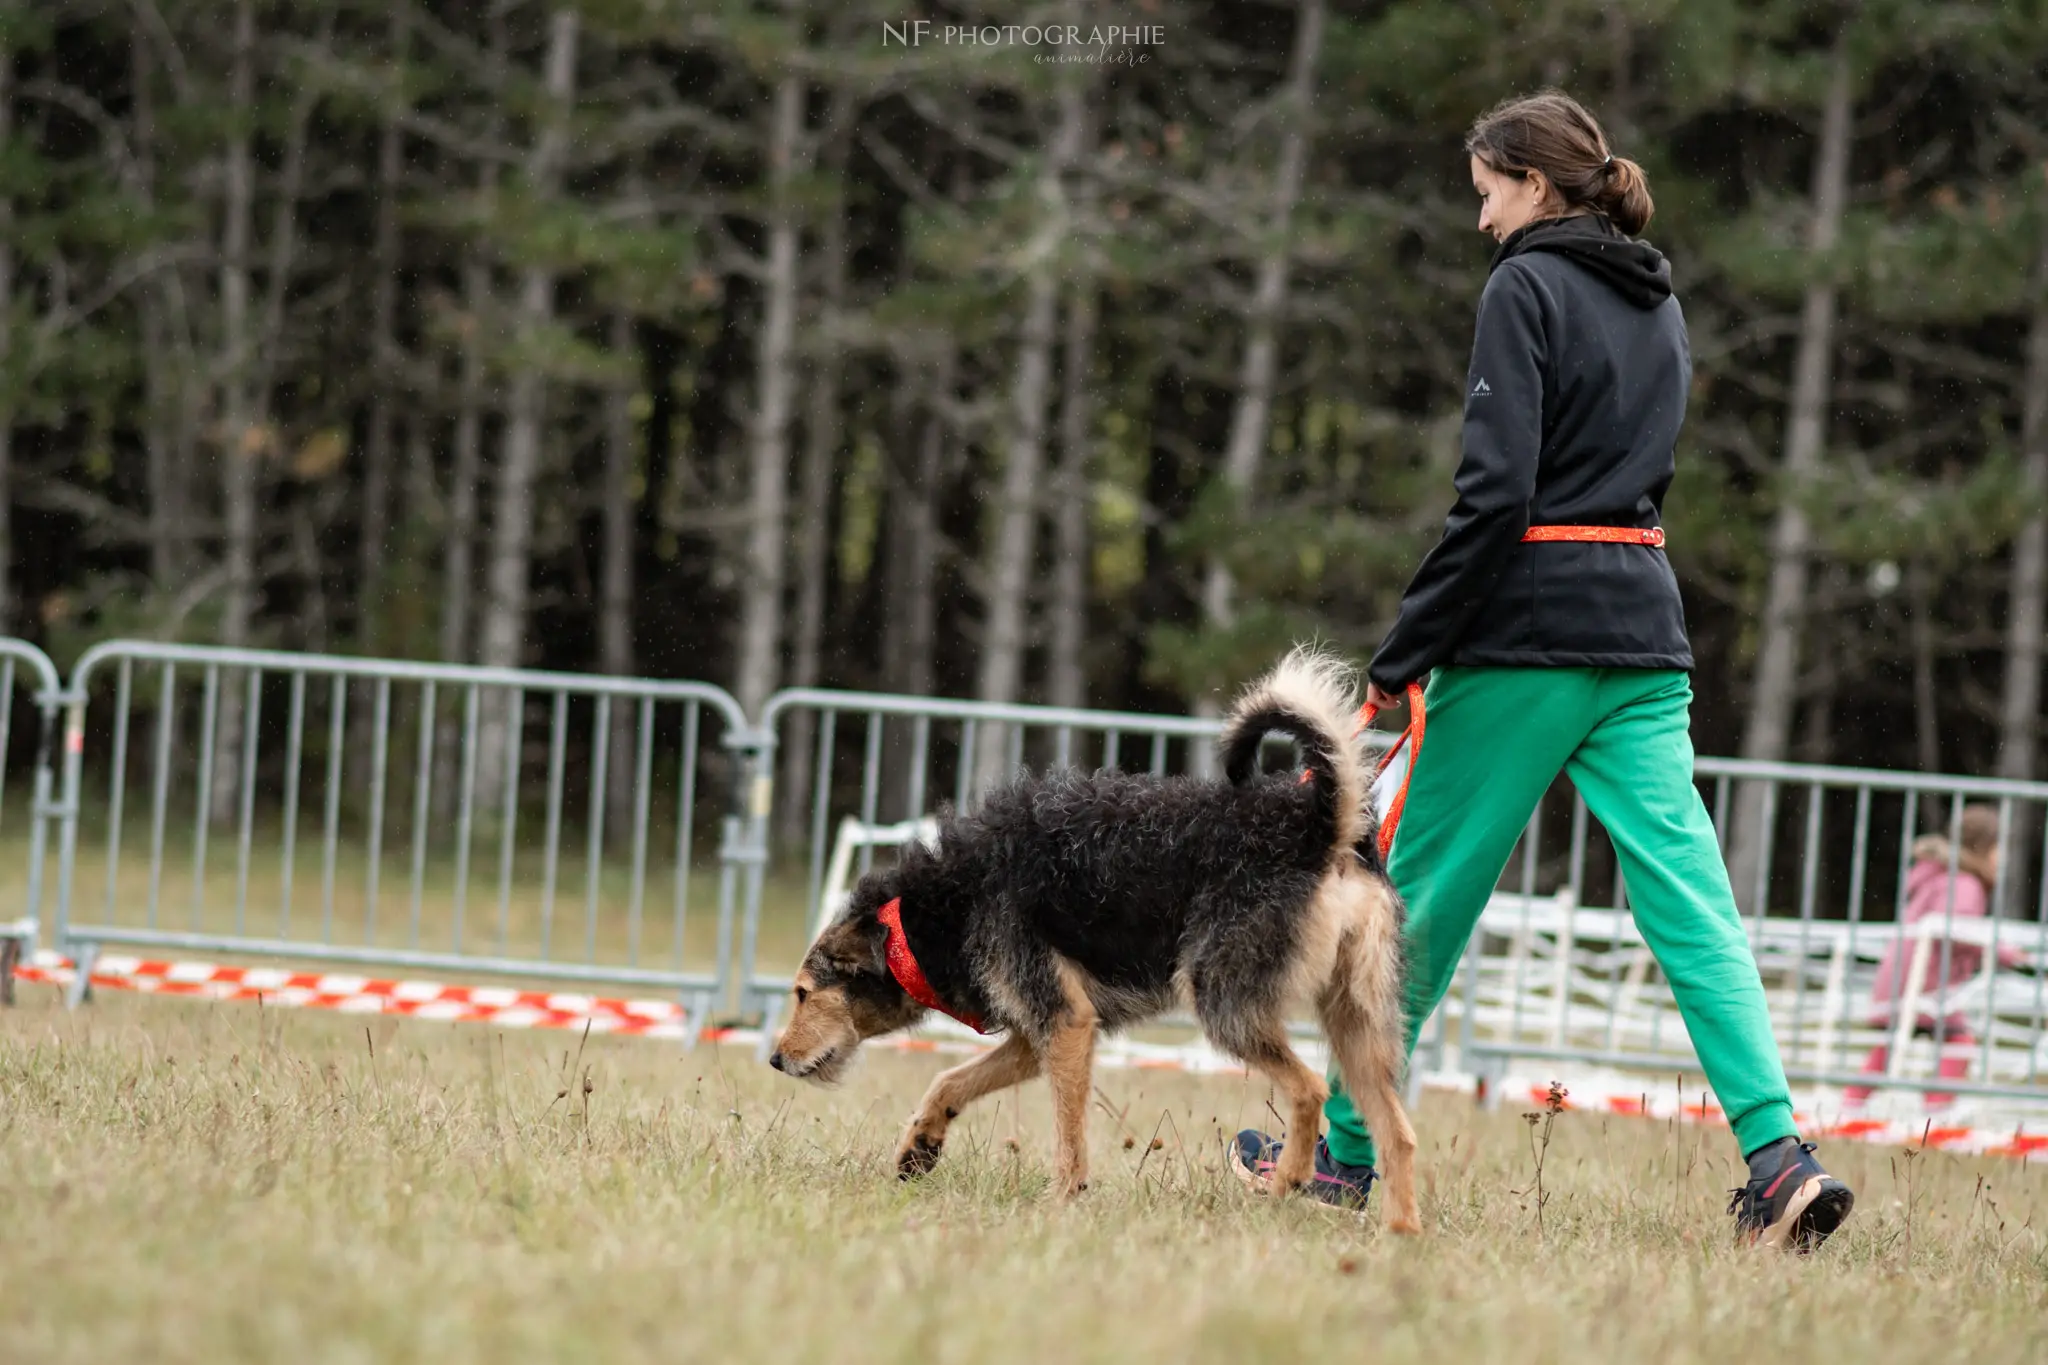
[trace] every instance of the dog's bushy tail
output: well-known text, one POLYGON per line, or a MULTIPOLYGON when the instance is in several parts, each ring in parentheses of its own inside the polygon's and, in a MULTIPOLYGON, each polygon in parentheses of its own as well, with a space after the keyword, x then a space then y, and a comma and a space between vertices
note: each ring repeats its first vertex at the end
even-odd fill
POLYGON ((1332 848, 1352 848, 1364 835, 1369 781, 1367 767, 1352 737, 1358 703, 1353 671, 1340 660, 1311 646, 1295 648, 1273 671, 1246 690, 1231 711, 1219 741, 1226 777, 1239 786, 1256 775, 1259 747, 1267 734, 1278 731, 1296 740, 1311 778, 1319 814, 1329 821, 1332 848))

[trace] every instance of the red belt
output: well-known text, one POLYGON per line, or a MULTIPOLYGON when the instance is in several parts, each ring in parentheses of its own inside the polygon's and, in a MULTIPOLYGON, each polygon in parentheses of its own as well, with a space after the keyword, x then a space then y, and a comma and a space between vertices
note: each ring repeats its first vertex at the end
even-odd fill
POLYGON ((1634 528, 1599 526, 1531 526, 1522 537, 1522 543, 1572 542, 1637 544, 1653 548, 1662 548, 1666 542, 1663 528, 1634 528))

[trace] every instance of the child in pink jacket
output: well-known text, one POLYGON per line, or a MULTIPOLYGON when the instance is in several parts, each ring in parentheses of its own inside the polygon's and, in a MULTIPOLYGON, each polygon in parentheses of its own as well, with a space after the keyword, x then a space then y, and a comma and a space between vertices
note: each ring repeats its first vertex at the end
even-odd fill
MULTIPOLYGON (((1951 848, 1946 835, 1927 835, 1915 841, 1900 932, 1884 952, 1874 984, 1870 1023, 1893 1027, 1916 944, 1903 930, 1925 919, 1982 920, 1989 914, 1989 898, 1998 876, 1999 819, 1995 808, 1969 805, 1963 812, 1960 852, 1955 855, 1956 871, 1951 875, 1951 848)), ((1930 947, 1919 986, 1919 1003, 1929 1011, 1938 1007, 1945 989, 1951 991, 1975 978, 1983 968, 1984 948, 1977 943, 1935 940, 1930 947)), ((1944 1045, 1938 1073, 1949 1080, 1967 1078, 1970 1059, 1960 1051, 1976 1041, 1963 1013, 1956 1011, 1939 1021, 1939 1035, 1944 1045)), ((1885 1072, 1890 1048, 1882 1043, 1871 1050, 1862 1069, 1865 1074, 1885 1072)), ((1914 1024, 1916 1036, 1937 1036, 1937 1022, 1932 1012, 1920 1012, 1914 1024)), ((2004 966, 2021 966, 2028 960, 2018 948, 2001 945, 1998 958, 2004 966)), ((1845 1090, 1845 1103, 1859 1106, 1873 1093, 1869 1087, 1857 1086, 1845 1090)), ((1953 1103, 1953 1093, 1928 1092, 1925 1099, 1930 1109, 1953 1103)))

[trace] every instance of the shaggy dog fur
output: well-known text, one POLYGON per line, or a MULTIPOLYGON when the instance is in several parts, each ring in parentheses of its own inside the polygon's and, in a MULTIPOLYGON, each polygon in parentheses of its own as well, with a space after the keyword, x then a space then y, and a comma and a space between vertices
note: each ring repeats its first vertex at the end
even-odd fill
POLYGON ((1271 1185, 1286 1192, 1308 1181, 1327 1084, 1296 1056, 1285 1029, 1290 1007, 1304 1001, 1319 1015, 1345 1082, 1378 1139, 1392 1230, 1419 1231, 1412 1172, 1415 1140, 1398 1092, 1404 1056, 1399 901, 1379 862, 1368 800, 1368 768, 1352 735, 1354 688, 1348 671, 1328 657, 1298 649, 1236 703, 1220 741, 1225 781, 1067 770, 1020 778, 993 792, 975 812, 943 817, 936 848, 909 845, 897 866, 867 874, 803 960, 772 1065, 791 1075, 829 1084, 841 1076, 862 1040, 914 1025, 926 1012, 891 971, 879 909, 898 900, 903 934, 931 989, 951 1014, 979 1017, 1008 1035, 996 1049, 937 1078, 909 1122, 895 1160, 904 1179, 927 1172, 938 1159, 949 1124, 970 1101, 1043 1072, 1052 1088, 1057 1124, 1056 1197, 1071 1197, 1086 1187, 1085 1123, 1096 1033, 1127 1027, 1186 1003, 1216 1047, 1269 1076, 1285 1103, 1290 1135, 1271 1185), (1257 754, 1272 731, 1295 739, 1309 777, 1261 774, 1257 754))

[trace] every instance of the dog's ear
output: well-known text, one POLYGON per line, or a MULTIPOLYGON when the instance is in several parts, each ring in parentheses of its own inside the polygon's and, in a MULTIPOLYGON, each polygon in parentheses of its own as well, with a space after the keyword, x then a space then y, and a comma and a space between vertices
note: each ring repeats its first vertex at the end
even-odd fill
POLYGON ((890 976, 887 957, 887 932, 878 919, 868 918, 861 922, 861 946, 864 954, 863 965, 868 973, 878 976, 890 976))
POLYGON ((894 869, 877 869, 859 878, 848 895, 841 915, 819 940, 817 947, 826 951, 831 971, 843 974, 887 975, 886 933, 877 916, 881 907, 901 895, 900 880, 894 869))
POLYGON ((873 911, 862 912, 850 905, 849 910, 827 928, 813 947, 808 958, 822 981, 843 982, 856 977, 887 976, 886 932, 873 911))
POLYGON ((849 912, 860 919, 872 920, 881 906, 902 894, 901 880, 896 868, 877 868, 865 874, 858 879, 848 895, 846 905, 849 912))

